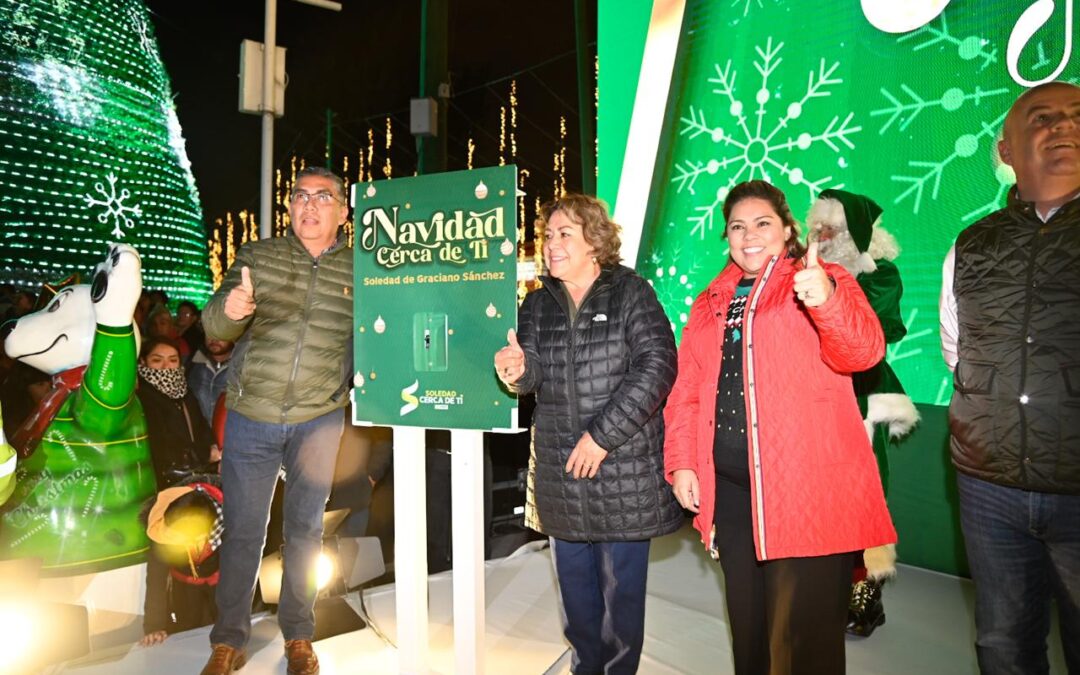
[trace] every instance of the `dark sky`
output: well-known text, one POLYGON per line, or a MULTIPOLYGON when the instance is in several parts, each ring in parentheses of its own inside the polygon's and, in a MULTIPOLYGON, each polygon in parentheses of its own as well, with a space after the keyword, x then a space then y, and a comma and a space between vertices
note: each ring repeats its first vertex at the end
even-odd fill
MULTIPOLYGON (((359 148, 367 144, 367 128, 374 128, 378 162, 381 166, 386 113, 393 115, 394 175, 411 175, 415 167, 415 142, 408 132, 408 103, 419 91, 420 0, 344 0, 340 14, 288 0, 278 0, 277 44, 288 49, 285 115, 275 123, 275 159, 281 167, 294 152, 311 163, 324 163, 326 108, 333 110, 335 167, 346 152, 353 170, 359 148)), ((473 166, 498 164, 499 107, 509 101, 509 76, 518 73, 518 166, 529 170, 534 193, 550 198, 554 178, 553 155, 559 152, 559 117, 567 117, 567 184, 577 188, 580 180, 573 0, 450 0, 449 56, 453 97, 449 115, 449 169, 466 168, 466 140, 471 134, 477 145, 473 166)), ((238 113, 239 47, 244 38, 263 41, 263 0, 148 0, 164 64, 170 77, 207 223, 229 211, 257 210, 261 126, 258 116, 238 113)), ((595 53, 596 2, 588 2, 590 52, 595 53)))

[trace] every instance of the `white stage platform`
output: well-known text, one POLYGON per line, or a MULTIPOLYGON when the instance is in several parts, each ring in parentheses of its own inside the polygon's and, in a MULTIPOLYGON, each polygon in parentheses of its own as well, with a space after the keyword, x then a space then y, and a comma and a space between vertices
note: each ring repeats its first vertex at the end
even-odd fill
MULTIPOLYGON (((690 527, 653 543, 649 576, 645 643, 640 673, 646 675, 733 673, 719 567, 705 556, 690 527)), ((897 579, 885 588, 887 623, 868 640, 848 639, 848 673, 855 675, 976 675, 971 582, 902 565, 897 579)), ((486 672, 493 675, 564 675, 569 672, 569 654, 561 634, 553 570, 548 549, 535 544, 486 565, 486 672)), ((393 585, 364 590, 364 601, 372 626, 315 643, 324 675, 353 674, 391 675, 397 672, 393 585)), ((100 649, 90 656, 53 670, 74 675, 165 675, 198 673, 208 655, 208 627, 169 637, 162 645, 145 649, 131 643, 100 649)), ((432 673, 453 673, 452 576, 449 572, 432 576, 429 584, 430 664, 432 673)), ((250 662, 241 672, 256 675, 285 673, 282 639, 274 617, 263 615, 256 619, 249 651, 250 662)), ((1051 641, 1051 673, 1066 672, 1055 621, 1051 641)), ((137 640, 138 623, 110 633, 108 640, 118 643, 124 630, 137 640)), ((360 599, 354 595, 349 601, 358 608, 360 599)))

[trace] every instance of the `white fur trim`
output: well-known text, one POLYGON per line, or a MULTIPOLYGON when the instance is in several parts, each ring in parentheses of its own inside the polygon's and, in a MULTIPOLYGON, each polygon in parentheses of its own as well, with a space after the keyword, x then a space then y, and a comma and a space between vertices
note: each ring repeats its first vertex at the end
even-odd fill
POLYGON ((882 259, 890 261, 895 260, 899 255, 901 251, 899 244, 893 235, 880 225, 881 220, 880 216, 873 225, 871 239, 867 251, 872 259, 882 259))
POLYGON ((868 252, 863 252, 852 262, 852 267, 847 270, 857 277, 860 274, 876 271, 877 267, 874 257, 868 252))
POLYGON ((863 555, 864 565, 867 570, 868 578, 879 581, 896 576, 896 551, 895 544, 884 545, 864 550, 863 555))
POLYGON ((889 434, 891 438, 899 438, 907 434, 919 420, 920 416, 910 397, 904 394, 887 393, 885 394, 872 394, 868 397, 867 406, 867 416, 864 422, 872 436, 872 429, 874 425, 884 423, 889 425, 889 434))

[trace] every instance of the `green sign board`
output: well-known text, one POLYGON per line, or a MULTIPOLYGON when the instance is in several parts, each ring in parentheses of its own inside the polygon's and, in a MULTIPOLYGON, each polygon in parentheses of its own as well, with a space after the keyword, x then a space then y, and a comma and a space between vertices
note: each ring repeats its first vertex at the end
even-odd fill
POLYGON ((507 330, 516 327, 516 273, 517 249, 516 166, 505 166, 389 180, 352 186, 355 221, 355 368, 353 396, 353 423, 451 429, 492 430, 517 428, 517 400, 499 383, 493 368, 493 353, 506 344, 507 330))

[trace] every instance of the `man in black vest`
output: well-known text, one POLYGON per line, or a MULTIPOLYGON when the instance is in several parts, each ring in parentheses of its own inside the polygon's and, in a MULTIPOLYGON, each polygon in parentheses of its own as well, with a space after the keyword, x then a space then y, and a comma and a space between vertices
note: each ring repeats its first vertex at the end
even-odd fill
POLYGON ((981 673, 1048 673, 1046 641, 1050 626, 1051 597, 1057 602, 1068 672, 1080 674, 1080 198, 1080 86, 1052 81, 1023 92, 1009 111, 998 148, 1002 161, 1014 168, 1016 180, 1005 207, 963 230, 945 261, 941 302, 942 350, 954 374, 954 393, 950 407, 951 456, 957 470, 961 520, 976 596, 977 654, 981 673))

